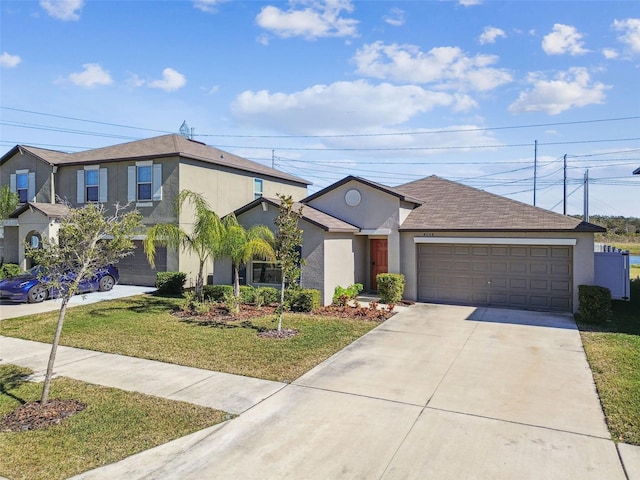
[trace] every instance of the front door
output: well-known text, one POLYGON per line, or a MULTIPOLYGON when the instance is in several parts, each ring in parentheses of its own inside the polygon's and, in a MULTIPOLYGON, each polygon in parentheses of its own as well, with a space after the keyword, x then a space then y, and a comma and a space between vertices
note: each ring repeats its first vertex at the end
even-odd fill
POLYGON ((381 273, 388 273, 388 252, 387 239, 370 239, 370 246, 371 268, 371 287, 374 291, 378 289, 376 278, 377 275, 381 273))

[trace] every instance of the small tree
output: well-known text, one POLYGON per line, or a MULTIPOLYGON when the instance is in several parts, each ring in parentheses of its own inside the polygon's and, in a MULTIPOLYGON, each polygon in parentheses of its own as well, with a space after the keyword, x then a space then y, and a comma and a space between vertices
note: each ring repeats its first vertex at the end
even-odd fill
POLYGON ((9 185, 4 185, 0 187, 0 221, 7 219, 12 212, 16 209, 19 204, 19 197, 17 193, 12 191, 11 190, 9 185))
POLYGON ((234 295, 238 300, 240 296, 239 269, 243 266, 247 265, 251 259, 255 256, 261 257, 267 260, 275 261, 275 253, 273 248, 274 240, 273 232, 266 225, 257 225, 247 230, 243 226, 239 224, 235 215, 231 214, 223 218, 223 232, 222 239, 220 243, 220 254, 230 257, 233 263, 234 273, 234 295))
POLYGON ((277 330, 281 332, 283 314, 285 306, 285 288, 296 284, 300 278, 301 270, 304 261, 301 257, 301 251, 303 231, 298 226, 299 219, 302 217, 302 207, 294 210, 294 203, 291 196, 279 195, 280 203, 279 214, 275 221, 277 227, 275 252, 276 258, 282 270, 282 278, 280 304, 278 310, 279 313, 277 330))
POLYGON ((155 267, 155 252, 157 246, 167 246, 171 248, 180 248, 188 252, 193 253, 198 257, 199 265, 195 288, 195 293, 198 301, 202 301, 204 280, 203 273, 205 262, 216 254, 220 247, 223 229, 220 218, 209 207, 205 199, 201 194, 187 190, 182 190, 176 199, 176 210, 179 216, 186 203, 190 203, 195 209, 195 217, 193 227, 190 232, 181 229, 179 225, 171 223, 156 224, 147 230, 147 236, 143 243, 144 248, 151 266, 155 267))
POLYGON ((114 213, 107 215, 104 205, 90 204, 80 209, 70 208, 67 214, 61 218, 57 242, 46 238, 42 241, 42 248, 36 248, 26 245, 26 254, 41 266, 39 278, 44 288, 57 290, 62 301, 44 382, 41 400, 41 406, 47 403, 56 354, 69 300, 77 292, 79 283, 96 275, 96 272, 110 264, 115 264, 122 258, 130 254, 134 246, 131 238, 137 228, 141 226, 141 214, 135 210, 125 213, 124 208, 116 204, 114 213))

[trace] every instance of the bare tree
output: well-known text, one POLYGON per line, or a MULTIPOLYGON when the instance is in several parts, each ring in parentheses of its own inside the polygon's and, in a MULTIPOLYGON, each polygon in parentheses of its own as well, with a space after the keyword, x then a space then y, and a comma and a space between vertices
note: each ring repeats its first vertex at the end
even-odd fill
POLYGON ((42 286, 48 290, 56 292, 62 301, 44 382, 40 404, 44 406, 48 401, 50 385, 58 346, 69 300, 78 290, 79 283, 90 279, 107 266, 116 263, 122 258, 130 254, 133 248, 132 234, 141 226, 141 214, 136 210, 125 213, 125 208, 115 204, 114 213, 108 214, 103 204, 89 204, 79 209, 69 208, 68 213, 61 218, 57 241, 44 238, 40 249, 26 245, 27 256, 33 259, 40 267, 38 276, 42 286))

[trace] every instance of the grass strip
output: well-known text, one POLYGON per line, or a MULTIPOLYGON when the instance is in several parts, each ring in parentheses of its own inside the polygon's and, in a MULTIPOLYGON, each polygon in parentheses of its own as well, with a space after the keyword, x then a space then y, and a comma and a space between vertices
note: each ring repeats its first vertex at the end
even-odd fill
MULTIPOLYGON (((115 462, 131 455, 224 421, 229 415, 221 411, 185 403, 94 385, 59 376, 52 381, 51 398, 78 400, 88 405, 86 409, 66 419, 61 423, 43 430, 0 433, 0 475, 15 480, 63 479, 100 466, 115 462)), ((5 385, 0 394, 0 418, 12 411, 21 403, 40 399, 42 383, 20 382, 12 385, 5 385)), ((3 363, 0 367, 0 381, 7 372, 17 367, 3 363)))
MULTIPOLYGON (((68 310, 60 344, 91 350, 114 353, 264 379, 288 382, 292 381, 379 324, 375 321, 357 320, 298 314, 285 315, 283 327, 300 330, 297 336, 287 339, 275 339, 261 338, 256 335, 258 328, 275 328, 274 316, 254 318, 247 322, 230 322, 226 324, 203 324, 174 317, 171 312, 183 300, 149 295, 133 297, 76 307, 68 310)), ((43 314, 4 320, 0 324, 0 334, 20 338, 44 342, 52 342, 57 316, 57 311, 43 314)))
POLYGON ((594 378, 612 438, 617 442, 621 442, 640 445, 640 280, 631 281, 631 301, 613 301, 613 317, 603 326, 598 326, 579 323, 581 337, 594 378))

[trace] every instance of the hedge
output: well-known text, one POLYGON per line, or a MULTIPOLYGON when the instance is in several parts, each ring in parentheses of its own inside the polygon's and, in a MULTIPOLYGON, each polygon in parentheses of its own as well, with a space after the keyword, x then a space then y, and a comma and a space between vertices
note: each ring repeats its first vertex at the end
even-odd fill
POLYGON ((379 293, 381 303, 390 304, 398 303, 402 299, 405 286, 405 277, 401 274, 384 273, 376 275, 376 279, 378 286, 378 295, 379 293))
POLYGON ((158 293, 168 295, 181 295, 184 291, 184 284, 186 280, 186 273, 182 272, 157 272, 155 285, 157 289, 158 293))
POLYGON ((578 285, 579 308, 577 314, 578 321, 595 324, 604 324, 608 319, 612 313, 611 306, 611 293, 609 289, 604 287, 591 285, 578 285))

